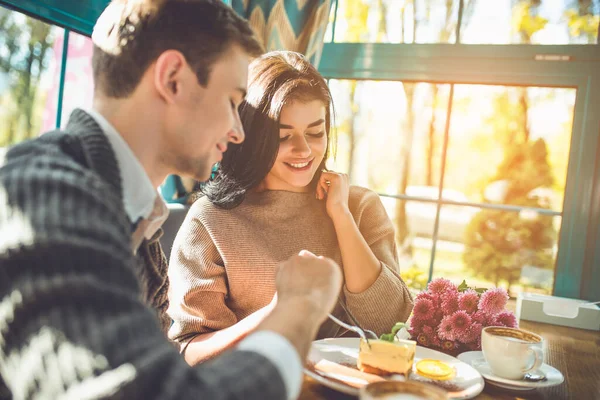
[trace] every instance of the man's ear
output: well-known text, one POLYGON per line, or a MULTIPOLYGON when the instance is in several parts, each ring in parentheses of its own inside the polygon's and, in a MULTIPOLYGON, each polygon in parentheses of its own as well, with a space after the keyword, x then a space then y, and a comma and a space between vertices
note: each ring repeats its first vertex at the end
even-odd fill
POLYGON ((175 103, 176 97, 180 95, 183 88, 184 79, 188 68, 185 58, 181 52, 174 50, 167 50, 158 57, 155 63, 153 77, 155 87, 158 93, 166 103, 175 103))

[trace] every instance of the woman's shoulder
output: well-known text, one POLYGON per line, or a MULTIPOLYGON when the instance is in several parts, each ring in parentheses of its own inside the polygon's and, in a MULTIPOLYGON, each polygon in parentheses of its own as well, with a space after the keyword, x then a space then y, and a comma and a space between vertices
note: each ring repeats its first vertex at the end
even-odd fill
POLYGON ((363 229, 379 231, 381 229, 391 227, 391 222, 383 202, 380 197, 375 191, 359 186, 351 186, 349 197, 349 209, 364 235, 363 229))
POLYGON ((364 187, 352 185, 351 184, 349 192, 349 202, 353 203, 357 205, 370 203, 374 201, 379 201, 379 195, 375 192, 370 189, 364 187))
POLYGON ((204 222, 209 222, 226 216, 228 211, 215 205, 209 200, 207 196, 203 195, 195 200, 190 207, 189 215, 200 220, 204 222))

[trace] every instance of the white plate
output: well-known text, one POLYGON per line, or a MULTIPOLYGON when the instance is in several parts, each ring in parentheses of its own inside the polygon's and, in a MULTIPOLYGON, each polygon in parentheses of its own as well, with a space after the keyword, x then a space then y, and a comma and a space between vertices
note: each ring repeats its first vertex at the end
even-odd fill
MULTIPOLYGON (((306 374, 325 386, 350 395, 358 396, 359 389, 332 376, 315 370, 314 365, 320 361, 325 360, 356 369, 360 338, 331 338, 313 342, 308 358, 305 370, 306 374)), ((480 373, 468 364, 461 361, 456 358, 434 350, 417 346, 415 357, 415 363, 422 359, 428 358, 437 359, 445 362, 455 369, 456 374, 453 379, 445 381, 436 381, 419 376, 414 372, 408 379, 429 383, 446 390, 451 399, 470 399, 478 395, 484 389, 484 382, 480 373)), ((353 379, 356 386, 365 385, 366 381, 359 379, 353 379)))
POLYGON ((458 359, 470 365, 479 371, 490 384, 510 390, 519 390, 521 391, 553 386, 563 383, 564 379, 562 373, 553 367, 544 363, 538 371, 542 373, 546 376, 547 380, 544 381, 534 382, 523 380, 513 380, 499 377, 493 374, 481 351, 470 351, 458 355, 458 359))

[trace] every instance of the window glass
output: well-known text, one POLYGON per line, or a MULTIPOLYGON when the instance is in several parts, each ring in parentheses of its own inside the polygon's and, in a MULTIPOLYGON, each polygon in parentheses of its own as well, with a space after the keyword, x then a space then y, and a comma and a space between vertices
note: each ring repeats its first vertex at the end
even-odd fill
POLYGON ((349 174, 351 183, 372 189, 380 194, 395 228, 402 271, 422 271, 428 275, 435 241, 433 274, 459 280, 472 278, 475 283, 488 286, 499 284, 510 289, 513 294, 523 290, 549 293, 552 287, 555 265, 566 181, 576 90, 568 88, 520 87, 455 84, 451 114, 447 116, 451 83, 336 80, 329 80, 336 112, 337 154, 328 161, 328 168, 349 174), (446 152, 443 187, 440 195, 444 148, 446 152), (444 133, 449 118, 449 130, 447 142, 444 133), (436 226, 438 204, 441 208, 436 226))
POLYGON ((433 277, 444 277, 455 282, 467 280, 471 286, 485 287, 496 286, 504 286, 513 296, 522 291, 551 294, 553 286, 561 218, 545 215, 530 210, 514 211, 506 211, 449 205, 444 205, 441 209, 437 244, 433 272, 433 277))
POLYGON ((498 0, 491 1, 476 0, 470 0, 465 8, 462 21, 461 32, 461 43, 474 44, 597 44, 598 28, 600 20, 600 2, 596 0, 498 0))
POLYGON ((336 115, 337 151, 335 159, 331 159, 328 165, 332 168, 346 172, 350 175, 353 183, 387 194, 406 194, 409 190, 417 197, 433 199, 432 195, 437 196, 441 167, 441 155, 450 84, 438 84, 391 81, 369 81, 335 80, 331 79, 330 83, 336 115))
POLYGON ((59 37, 62 30, 17 12, 0 7, 0 149, 30 138, 36 137, 48 127, 54 128, 56 114, 51 107, 56 98, 52 85, 53 79, 59 75, 60 63, 56 56, 62 51, 62 41, 59 37))
POLYGON ((562 212, 571 137, 576 90, 561 88, 517 87, 473 85, 455 85, 444 187, 463 194, 471 202, 497 203, 546 208, 562 212))
POLYGON ((92 105, 94 84, 91 62, 92 58, 93 46, 91 39, 85 36, 70 31, 69 42, 69 48, 67 58, 67 66, 66 70, 61 123, 63 127, 67 124, 70 113, 76 108, 90 109, 92 105))
POLYGON ((335 33, 335 42, 365 43, 369 42, 384 43, 456 43, 456 25, 458 20, 459 0, 339 0, 335 33))

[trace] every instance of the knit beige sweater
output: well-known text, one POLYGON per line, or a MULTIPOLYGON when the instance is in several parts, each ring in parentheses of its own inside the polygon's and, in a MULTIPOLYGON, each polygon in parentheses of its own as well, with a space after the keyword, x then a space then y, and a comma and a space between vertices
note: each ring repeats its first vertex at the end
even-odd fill
MULTIPOLYGON (((324 202, 315 199, 314 194, 283 191, 266 191, 258 193, 248 193, 243 203, 233 210, 224 210, 213 206, 204 196, 193 204, 174 242, 169 267, 170 288, 168 313, 174 321, 169 331, 169 338, 181 342, 186 342, 198 334, 227 328, 270 302, 275 294, 274 272, 277 264, 304 249, 331 258, 342 266, 342 260, 333 224, 326 212, 324 202)), ((351 293, 344 287, 342 295, 351 313, 365 329, 370 329, 379 334, 386 332, 398 321, 406 321, 412 309, 413 301, 405 284, 399 276, 393 226, 377 194, 367 189, 351 186, 349 198, 349 207, 360 231, 373 252, 382 264, 381 274, 372 285, 361 293, 351 293)), ((319 337, 335 336, 341 332, 339 328, 328 322, 319 331, 319 337)), ((348 321, 338 307, 334 313, 348 321)))

